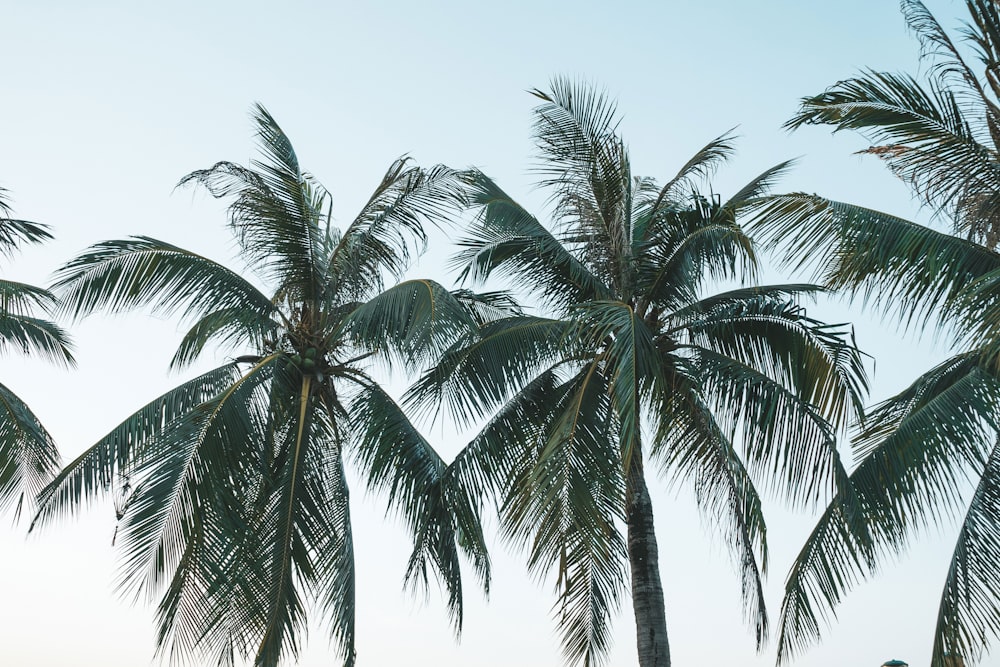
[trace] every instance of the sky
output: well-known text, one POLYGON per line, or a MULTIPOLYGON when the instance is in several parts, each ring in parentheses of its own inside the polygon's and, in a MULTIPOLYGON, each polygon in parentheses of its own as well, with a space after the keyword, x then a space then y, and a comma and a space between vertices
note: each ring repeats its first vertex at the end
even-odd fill
MULTIPOLYGON (((406 153, 423 165, 478 166, 531 209, 543 211, 544 197, 532 187, 530 124, 534 100, 527 92, 562 74, 590 82, 617 99, 635 173, 668 179, 699 147, 733 127, 741 138, 739 156, 712 181, 723 195, 782 159, 800 158, 779 189, 813 192, 925 221, 905 187, 874 161, 853 154, 867 145, 858 137, 812 127, 789 134, 780 127, 802 98, 864 68, 915 71, 917 48, 892 0, 647 1, 359 2, 5 2, 0 38, 0 186, 9 189, 17 216, 50 224, 57 240, 4 262, 0 275, 44 285, 56 268, 92 242, 135 234, 154 236, 228 263, 234 254, 221 201, 174 186, 183 175, 221 160, 245 162, 254 156, 248 111, 254 102, 265 104, 291 138, 303 165, 333 192, 336 219, 349 222, 393 159, 406 153)), ((71 519, 25 538, 26 523, 0 518, 0 665, 134 667, 153 663, 153 604, 121 598, 115 591, 114 514, 108 503, 98 503, 71 519)), ((520 555, 493 539, 494 581, 488 601, 469 587, 462 642, 452 636, 439 594, 415 600, 401 589, 408 547, 404 530, 385 514, 384 500, 354 487, 359 665, 415 664, 541 667, 562 662, 551 614, 552 582, 528 578, 520 555)), ((4 357, 0 379, 29 402, 70 461, 128 414, 202 367, 171 375, 166 368, 181 334, 180 323, 137 313, 71 323, 79 367, 68 372, 35 360, 4 357)), ((701 523, 688 489, 652 483, 673 660, 675 665, 773 665, 773 643, 758 654, 741 616, 738 579, 724 547, 701 523)), ((956 530, 945 525, 914 540, 906 555, 849 594, 823 641, 792 664, 873 666, 896 657, 918 666, 929 659, 935 615, 956 530)), ((942 341, 919 340, 839 300, 809 310, 829 322, 854 321, 859 344, 875 358, 871 402, 896 392, 947 352, 942 341)), ((772 621, 777 619, 784 576, 817 513, 789 510, 775 500, 768 503, 771 554, 767 593, 772 621)), ((612 666, 635 665, 634 622, 627 601, 615 621, 612 666)), ((452 284, 443 267, 450 252, 447 233, 439 232, 412 272, 452 284)), ((323 628, 316 626, 298 664, 307 667, 336 664, 323 628)), ((425 429, 445 457, 459 450, 465 437, 445 422, 425 429)), ((956 25, 965 3, 936 0, 927 5, 948 27, 956 25)), ((774 268, 767 275, 782 280, 802 279, 774 268)))

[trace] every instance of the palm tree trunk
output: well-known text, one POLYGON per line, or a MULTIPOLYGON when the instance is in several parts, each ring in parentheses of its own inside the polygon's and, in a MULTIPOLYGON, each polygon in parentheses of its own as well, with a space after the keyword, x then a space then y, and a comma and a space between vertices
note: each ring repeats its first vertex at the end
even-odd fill
POLYGON ((631 572, 631 585, 637 637, 639 667, 669 667, 670 659, 665 614, 665 606, 658 562, 658 551, 654 528, 652 505, 644 477, 641 453, 637 447, 631 458, 628 477, 626 517, 628 528, 628 550, 631 572))

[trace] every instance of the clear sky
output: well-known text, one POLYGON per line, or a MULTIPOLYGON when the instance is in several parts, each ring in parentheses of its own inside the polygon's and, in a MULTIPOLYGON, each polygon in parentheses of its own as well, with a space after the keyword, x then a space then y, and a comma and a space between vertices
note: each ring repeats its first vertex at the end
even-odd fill
MULTIPOLYGON (((45 284, 55 268, 89 243, 134 234, 152 235, 224 261, 233 257, 222 203, 172 187, 182 175, 220 160, 245 161, 254 154, 247 111, 255 100, 266 105, 293 140, 303 165, 333 191, 340 221, 350 220, 392 159, 406 152, 423 164, 478 165, 535 210, 542 206, 529 178, 531 87, 545 87, 554 74, 578 76, 605 88, 618 99, 635 172, 666 180, 700 145, 736 125, 742 138, 739 157, 714 180, 723 195, 779 160, 802 156, 782 189, 810 191, 925 220, 903 187, 875 162, 851 154, 866 145, 856 137, 811 128, 790 135, 779 128, 801 98, 865 67, 915 71, 917 44, 906 32, 894 0, 636 1, 382 2, 13 2, 4 3, 0 45, 0 184, 11 191, 18 216, 51 224, 58 241, 26 252, 0 269, 5 276, 45 284)), ((153 660, 152 606, 116 597, 112 508, 99 504, 75 520, 24 539, 25 525, 0 519, 0 665, 137 667, 153 660)), ((403 530, 384 516, 383 500, 354 488, 358 571, 358 664, 555 666, 561 661, 551 615, 551 583, 528 580, 520 559, 495 542, 495 581, 488 603, 470 589, 463 642, 453 641, 439 596, 416 602, 401 592, 408 548, 403 530)), ((34 361, 4 358, 1 379, 28 400, 55 436, 67 460, 74 457, 130 412, 182 379, 165 371, 180 335, 178 323, 136 314, 114 318, 95 317, 73 327, 80 368, 68 373, 34 361)), ((752 637, 741 621, 737 578, 721 543, 703 528, 686 489, 657 485, 655 507, 674 665, 772 665, 773 649, 756 656, 752 637)), ((955 530, 947 526, 914 542, 907 556, 849 595, 825 641, 795 663, 819 667, 879 665, 894 656, 921 665, 929 659, 935 613, 955 530)), ((943 344, 917 343, 839 302, 814 310, 827 321, 855 320, 860 344, 876 357, 873 401, 895 392, 944 354, 943 344)), ((769 608, 776 620, 785 573, 815 514, 791 513, 771 502, 769 608)), ((611 665, 635 665, 633 620, 627 602, 617 621, 611 665)), ((450 250, 442 234, 413 272, 451 283, 440 267, 450 250)), ((310 667, 334 662, 325 635, 317 627, 299 664, 310 667)), ((427 430, 446 457, 463 444, 447 423, 427 430)), ((965 3, 937 0, 928 3, 945 25, 954 26, 965 3)))

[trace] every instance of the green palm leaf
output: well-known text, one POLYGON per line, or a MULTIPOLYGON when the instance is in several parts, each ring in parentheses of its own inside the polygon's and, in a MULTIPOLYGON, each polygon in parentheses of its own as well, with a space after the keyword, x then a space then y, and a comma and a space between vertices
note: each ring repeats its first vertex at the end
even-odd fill
POLYGON ((670 418, 662 419, 652 447, 653 456, 660 454, 666 472, 693 483, 696 499, 705 518, 716 525, 740 574, 741 591, 746 619, 754 629, 758 650, 768 635, 769 623, 763 589, 763 579, 768 567, 767 529, 758 492, 732 443, 715 420, 710 407, 692 392, 674 397, 676 408, 670 412, 670 418))
POLYGON ((971 471, 984 469, 997 428, 994 417, 1000 407, 1000 384, 981 367, 976 354, 961 354, 946 361, 925 374, 903 392, 871 410, 855 441, 861 461, 820 519, 797 558, 788 577, 780 624, 779 661, 787 660, 821 635, 821 624, 851 587, 874 572, 885 555, 897 553, 916 530, 949 518, 961 505, 962 490, 971 471))
POLYGON ((617 610, 623 590, 625 544, 614 522, 623 520, 624 481, 620 461, 611 436, 613 424, 607 397, 608 380, 597 371, 597 363, 588 365, 556 391, 556 417, 547 428, 539 448, 515 464, 515 484, 502 509, 504 533, 509 539, 529 548, 528 568, 539 575, 554 568, 557 573, 557 602, 554 609, 561 632, 564 653, 568 661, 598 664, 606 654, 610 639, 609 617, 617 610))
POLYGON ((476 330, 476 323, 462 302, 441 285, 429 280, 410 280, 398 284, 375 296, 355 309, 344 321, 344 330, 358 348, 382 353, 391 359, 399 359, 409 368, 418 368, 447 349, 456 339, 476 330))
POLYGON ((465 486, 466 478, 447 465, 412 425, 392 399, 374 384, 356 397, 353 411, 358 417, 357 459, 368 480, 368 489, 387 493, 390 509, 402 517, 411 533, 414 545, 407 567, 406 579, 412 586, 427 589, 428 569, 432 569, 448 591, 447 605, 457 632, 461 632, 463 603, 459 552, 464 551, 471 556, 484 586, 488 590, 489 562, 480 520, 479 488, 465 486))
POLYGON ((974 280, 1000 269, 1000 255, 980 245, 883 213, 810 195, 785 195, 767 199, 755 213, 751 227, 762 232, 762 238, 781 249, 786 259, 797 270, 810 269, 830 288, 852 290, 889 314, 897 312, 905 326, 925 326, 932 314, 943 309, 947 317, 951 305, 974 280))
POLYGON ((411 261, 411 247, 419 252, 427 241, 423 226, 424 221, 437 221, 449 215, 465 201, 464 175, 441 165, 426 170, 411 165, 409 158, 396 159, 373 194, 359 214, 346 229, 330 252, 326 270, 326 279, 331 292, 352 299, 371 297, 383 289, 385 273, 399 279, 411 261))
POLYGON ((181 311, 192 317, 229 307, 253 311, 265 317, 275 310, 271 301, 239 274, 197 254, 152 238, 137 236, 130 239, 98 243, 76 257, 57 272, 54 288, 62 297, 65 310, 75 317, 85 316, 98 311, 114 312, 147 306, 160 315, 171 315, 181 311))
POLYGON ((477 335, 463 338, 442 354, 435 366, 427 371, 407 392, 406 403, 420 407, 445 404, 451 417, 461 424, 467 425, 486 415, 520 390, 537 372, 557 359, 571 326, 564 321, 524 316, 499 320, 483 325, 477 335))
POLYGON ((59 455, 52 438, 26 404, 5 386, 0 385, 0 511, 15 506, 18 515, 26 497, 30 502, 52 476, 59 470, 59 455))
POLYGON ((952 655, 979 657, 987 640, 1000 638, 1000 578, 993 555, 1000 551, 1000 534, 995 520, 1000 514, 1000 447, 994 446, 969 505, 956 543, 940 603, 931 664, 935 667, 943 667, 948 664, 946 657, 952 655))
POLYGON ((147 449, 162 433, 165 426, 220 392, 234 380, 238 370, 233 364, 226 364, 185 383, 161 396, 142 407, 64 468, 42 491, 38 498, 39 510, 32 524, 32 528, 65 513, 75 513, 84 499, 108 491, 119 477, 127 477, 135 464, 146 456, 147 449))
POLYGON ((545 286, 540 297, 554 305, 564 306, 607 295, 607 289, 588 267, 567 250, 539 221, 528 213, 487 177, 474 170, 471 174, 470 194, 471 204, 479 210, 476 222, 466 230, 469 235, 456 241, 461 250, 454 258, 453 265, 461 269, 459 280, 470 279, 478 284, 484 281, 496 270, 510 278, 516 287, 532 288, 539 284, 545 286))

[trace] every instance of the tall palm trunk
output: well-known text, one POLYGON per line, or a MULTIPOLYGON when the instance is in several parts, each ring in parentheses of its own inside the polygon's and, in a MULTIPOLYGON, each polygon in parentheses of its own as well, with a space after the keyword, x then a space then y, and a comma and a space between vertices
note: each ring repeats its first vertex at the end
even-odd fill
POLYGON ((630 460, 628 475, 626 518, 628 526, 628 553, 631 571, 631 585, 637 637, 639 667, 670 667, 670 658, 666 624, 664 599, 658 563, 658 551, 654 528, 652 504, 644 477, 641 453, 637 447, 630 460))

